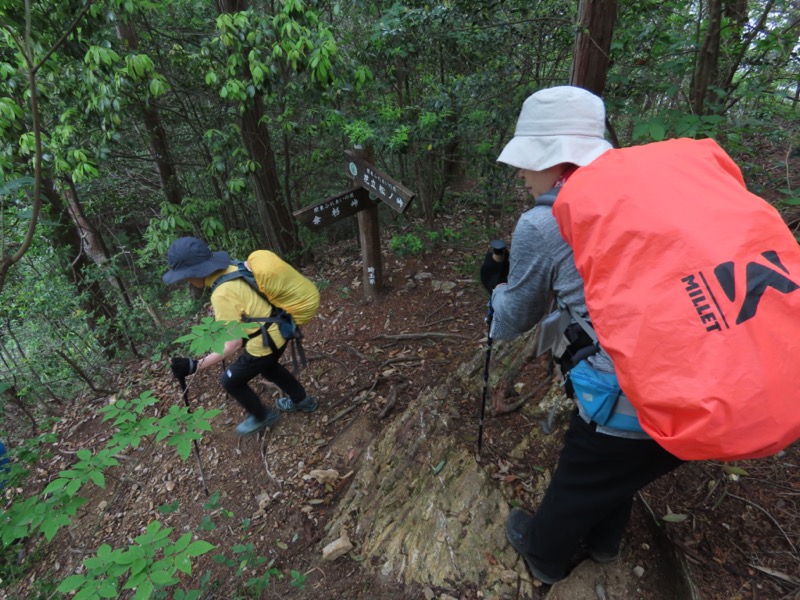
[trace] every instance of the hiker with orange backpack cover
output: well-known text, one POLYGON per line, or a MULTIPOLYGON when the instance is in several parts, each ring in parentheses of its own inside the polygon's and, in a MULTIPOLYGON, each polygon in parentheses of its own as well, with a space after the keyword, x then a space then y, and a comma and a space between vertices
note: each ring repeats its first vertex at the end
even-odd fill
MULTIPOLYGON (((545 316, 553 298, 572 315, 589 321, 582 280, 574 263, 572 248, 563 240, 551 209, 553 199, 576 169, 589 164, 612 147, 605 139, 605 106, 600 98, 578 87, 562 86, 537 91, 524 102, 513 139, 506 145, 497 161, 514 166, 537 205, 521 215, 512 237, 507 282, 494 287, 491 300, 494 312, 491 336, 498 340, 511 340, 530 330, 545 316)), ((624 431, 596 424, 579 405, 573 412, 558 464, 544 497, 535 514, 518 507, 510 511, 505 528, 509 542, 522 555, 532 575, 548 585, 563 579, 580 556, 581 545, 596 562, 607 563, 617 559, 632 507, 634 494, 647 484, 680 465, 682 461, 659 446, 643 431, 624 431)), ((608 354, 600 347, 586 359, 599 372, 614 373, 614 366, 608 354)), ((577 353, 590 345, 573 319, 571 353, 577 353)))
POLYGON ((604 139, 604 105, 598 97, 576 87, 555 87, 535 93, 524 103, 514 136, 497 160, 517 167, 537 205, 522 215, 514 233, 507 284, 495 286, 493 338, 513 339, 540 321, 553 294, 558 310, 543 320, 540 329, 565 327, 551 347, 565 377, 565 390, 576 406, 550 486, 535 515, 515 507, 508 516, 506 532, 511 545, 521 553, 533 575, 548 584, 566 577, 581 543, 596 562, 615 560, 637 490, 687 460, 735 460, 765 457, 777 453, 800 438, 800 406, 795 399, 800 380, 800 332, 796 316, 800 310, 800 247, 776 209, 747 190, 740 169, 714 140, 677 139, 614 150, 604 139))
MULTIPOLYGON (((264 250, 253 252, 243 267, 251 270, 260 292, 241 277, 236 277, 239 268, 225 251, 212 252, 204 241, 193 237, 182 237, 173 242, 168 251, 167 258, 170 269, 162 278, 168 285, 186 279, 195 289, 212 288, 211 302, 216 320, 250 322, 269 318, 281 308, 290 312, 299 326, 315 315, 319 305, 319 293, 315 285, 272 252, 264 250), (225 276, 227 280, 220 285, 214 285, 225 276)), ((180 380, 220 362, 244 348, 238 359, 223 372, 220 384, 250 415, 235 428, 238 435, 247 436, 276 425, 280 418, 280 411, 312 413, 317 407, 316 399, 307 395, 303 385, 279 361, 288 346, 277 322, 265 323, 262 328, 256 321, 248 338, 232 340, 225 343, 223 354, 212 352, 197 360, 189 357, 173 357, 171 363, 173 374, 180 380), (278 409, 266 408, 248 382, 259 375, 277 385, 285 395, 275 402, 278 409)))

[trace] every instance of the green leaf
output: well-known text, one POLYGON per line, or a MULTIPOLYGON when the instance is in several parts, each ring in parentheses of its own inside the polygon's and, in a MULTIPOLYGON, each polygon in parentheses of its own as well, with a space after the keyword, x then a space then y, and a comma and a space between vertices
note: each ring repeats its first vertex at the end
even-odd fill
POLYGON ((725 473, 733 475, 742 476, 749 476, 749 473, 744 469, 740 467, 732 465, 724 464, 722 468, 725 473))
POLYGON ((199 540, 194 542, 188 547, 186 551, 186 555, 193 557, 199 556, 204 554, 217 547, 204 540, 199 540))
POLYGON ((69 480, 63 478, 59 478, 54 480, 46 487, 42 493, 46 495, 63 489, 69 480))
POLYGON ((102 598, 115 598, 119 596, 119 593, 116 587, 116 580, 107 580, 102 583, 97 593, 102 598))
POLYGON ((176 568, 187 575, 191 575, 191 562, 188 556, 184 555, 179 555, 181 556, 176 557, 175 564, 176 568))
POLYGON ((177 450, 180 457, 185 461, 188 457, 191 452, 191 445, 192 445, 190 440, 184 437, 177 445, 177 450))
POLYGON ((159 506, 157 510, 161 513, 171 513, 177 511, 179 507, 179 501, 172 502, 174 503, 159 506))
POLYGON ((650 124, 649 130, 650 136, 654 141, 662 141, 666 135, 666 131, 664 125, 661 123, 655 122, 650 124))
POLYGON ((82 586, 86 580, 86 575, 71 575, 61 582, 61 584, 57 587, 57 591, 63 593, 67 593, 76 590, 82 586))
POLYGON ((149 577, 152 582, 157 585, 169 585, 177 582, 178 580, 170 575, 167 571, 162 570, 160 571, 156 571, 149 574, 149 577))
POLYGON ((183 552, 189 545, 191 541, 192 537, 192 533, 188 532, 178 539, 173 548, 174 553, 178 554, 183 552))
POLYGON ((146 579, 137 587, 136 592, 134 598, 137 600, 148 600, 151 596, 154 590, 154 586, 153 583, 146 579))
POLYGON ((105 481, 103 473, 100 471, 94 471, 90 473, 90 479, 99 487, 105 489, 105 481))
POLYGON ((122 553, 115 558, 116 564, 129 565, 144 557, 144 551, 142 547, 138 546, 131 546, 127 551, 122 553))
POLYGON ((65 492, 70 496, 74 496, 80 488, 82 484, 80 480, 75 479, 71 481, 66 485, 65 492))
POLYGON ((86 586, 75 595, 71 600, 94 600, 97 596, 97 590, 96 586, 86 586))
POLYGON ((41 530, 48 542, 50 542, 61 527, 69 524, 70 520, 65 514, 56 514, 50 519, 49 519, 42 525, 41 530))
POLYGON ((130 567, 131 576, 134 576, 138 574, 143 573, 149 564, 149 560, 146 558, 141 558, 136 560, 132 563, 130 567))
POLYGON ((690 517, 686 514, 680 514, 670 513, 663 516, 662 520, 673 523, 678 523, 686 521, 690 517))
POLYGON ((156 78, 152 78, 150 82, 149 89, 151 96, 157 97, 163 94, 165 90, 162 81, 156 78))

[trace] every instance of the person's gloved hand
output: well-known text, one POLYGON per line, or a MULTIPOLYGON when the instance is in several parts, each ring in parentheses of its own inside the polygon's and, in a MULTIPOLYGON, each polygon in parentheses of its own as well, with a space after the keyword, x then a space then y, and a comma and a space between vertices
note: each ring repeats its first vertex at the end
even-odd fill
POLYGON ((504 248, 499 250, 495 249, 486 253, 480 272, 481 281, 486 289, 491 294, 496 286, 507 281, 509 270, 509 256, 507 250, 504 248))
POLYGON ((196 372, 198 363, 196 360, 186 357, 173 357, 171 360, 171 369, 175 377, 180 380, 196 372))

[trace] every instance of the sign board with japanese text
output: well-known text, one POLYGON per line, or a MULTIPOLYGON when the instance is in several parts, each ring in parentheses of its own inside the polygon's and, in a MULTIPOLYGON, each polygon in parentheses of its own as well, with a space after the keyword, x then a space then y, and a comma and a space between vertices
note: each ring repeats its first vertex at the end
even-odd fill
POLYGON ((370 198, 370 193, 364 188, 359 186, 338 195, 327 198, 319 203, 296 211, 293 214, 299 221, 312 230, 318 230, 354 214, 370 206, 374 206, 375 201, 370 198))
POLYGON ((397 212, 403 213, 415 195, 412 191, 383 173, 367 162, 355 156, 350 152, 345 152, 349 159, 348 166, 348 175, 364 188, 375 195, 397 212))

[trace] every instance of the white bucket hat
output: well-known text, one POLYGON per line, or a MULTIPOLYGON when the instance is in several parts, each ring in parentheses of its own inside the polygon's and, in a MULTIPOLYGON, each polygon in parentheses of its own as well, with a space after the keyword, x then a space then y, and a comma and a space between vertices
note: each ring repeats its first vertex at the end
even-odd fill
POLYGON ((527 98, 523 105, 517 123, 514 137, 504 148, 497 161, 522 169, 540 171, 561 163, 569 163, 584 167, 613 146, 604 139, 605 127, 605 108, 602 100, 587 90, 571 86, 559 86, 538 91, 527 98))

